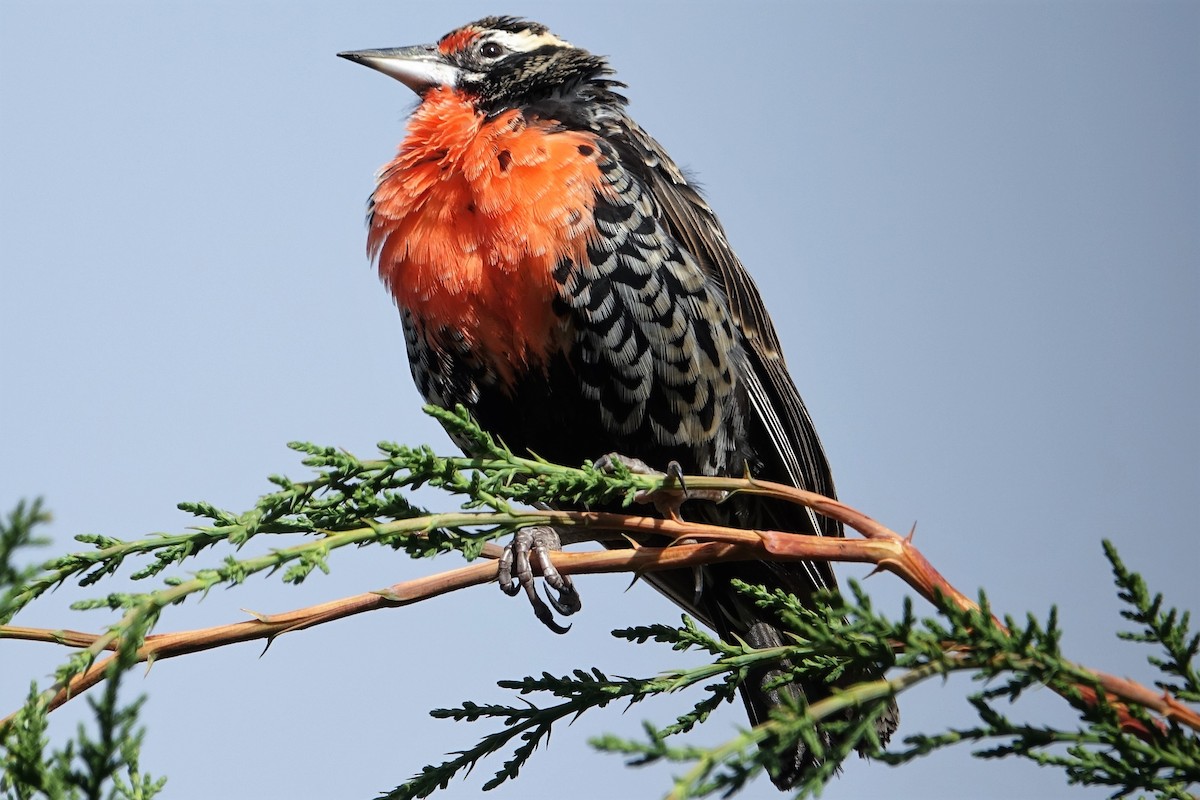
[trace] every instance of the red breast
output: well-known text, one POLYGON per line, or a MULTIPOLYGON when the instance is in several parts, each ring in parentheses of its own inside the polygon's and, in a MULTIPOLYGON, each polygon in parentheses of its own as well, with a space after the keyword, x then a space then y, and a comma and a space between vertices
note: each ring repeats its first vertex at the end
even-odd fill
POLYGON ((411 118, 397 157, 382 169, 374 196, 368 248, 398 305, 412 313, 428 332, 446 327, 459 332, 470 347, 506 377, 542 362, 561 343, 563 332, 552 307, 558 284, 554 277, 555 267, 565 259, 586 264, 586 243, 594 228, 592 211, 601 176, 592 154, 597 150, 592 134, 556 129, 552 120, 526 120, 519 110, 509 110, 491 118, 476 110, 469 98, 450 88, 431 89, 411 118))

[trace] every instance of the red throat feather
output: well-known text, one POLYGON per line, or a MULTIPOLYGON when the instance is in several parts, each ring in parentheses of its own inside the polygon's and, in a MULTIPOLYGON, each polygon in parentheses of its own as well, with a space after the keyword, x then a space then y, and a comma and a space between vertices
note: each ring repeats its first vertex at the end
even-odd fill
POLYGON ((558 348, 564 332, 552 309, 557 287, 554 270, 565 259, 577 263, 585 262, 587 241, 593 233, 592 212, 601 177, 595 158, 598 148, 593 135, 557 129, 551 121, 527 121, 517 109, 489 118, 474 108, 470 98, 448 87, 430 89, 408 124, 408 134, 395 159, 383 168, 374 196, 368 248, 398 305, 412 313, 428 334, 444 327, 458 332, 473 351, 506 377, 541 362, 558 348))

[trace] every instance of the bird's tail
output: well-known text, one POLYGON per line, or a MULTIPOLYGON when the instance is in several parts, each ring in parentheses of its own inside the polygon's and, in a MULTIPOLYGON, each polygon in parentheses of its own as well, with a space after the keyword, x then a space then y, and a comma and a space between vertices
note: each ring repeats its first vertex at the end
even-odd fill
MULTIPOLYGON (((775 668, 751 670, 741 684, 739 690, 751 724, 756 726, 769 720, 772 710, 781 706, 811 705, 831 695, 838 687, 879 676, 870 674, 845 675, 835 682, 830 682, 819 676, 809 680, 785 682, 784 671, 789 666, 785 664, 775 668)), ((753 609, 755 617, 747 620, 745 613, 747 609, 742 606, 742 623, 736 628, 714 620, 723 640, 732 644, 745 643, 756 649, 774 648, 796 643, 793 639, 782 632, 777 621, 766 619, 766 611, 753 609)), ((781 790, 790 789, 824 759, 801 740, 780 761, 778 772, 771 775, 773 783, 781 790)), ((881 743, 886 744, 899 723, 899 710, 893 698, 886 709, 876 720, 875 731, 881 743)), ((818 725, 815 731, 823 752, 827 753, 837 745, 827 727, 818 725)), ((764 748, 775 748, 776 742, 768 740, 763 743, 764 748)), ((861 744, 858 749, 859 756, 866 756, 865 749, 861 744)), ((846 717, 852 719, 856 716, 851 710, 846 717)))

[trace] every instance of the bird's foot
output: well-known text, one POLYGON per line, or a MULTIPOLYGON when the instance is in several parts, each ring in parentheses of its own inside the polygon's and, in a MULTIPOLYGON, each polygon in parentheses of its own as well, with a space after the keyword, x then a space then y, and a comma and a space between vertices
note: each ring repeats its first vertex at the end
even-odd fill
POLYGON ((498 564, 498 578, 501 590, 513 597, 524 589, 538 619, 555 633, 564 634, 571 628, 557 623, 550 609, 537 593, 533 572, 533 564, 537 565, 545 582, 558 596, 546 590, 546 598, 555 611, 564 616, 570 616, 581 609, 581 600, 569 576, 561 575, 548 557, 551 550, 561 550, 561 541, 558 533, 554 528, 546 526, 534 526, 518 530, 510 544, 506 546, 498 564))
POLYGON ((659 513, 671 519, 680 519, 679 510, 685 500, 703 499, 719 502, 725 499, 728 493, 720 490, 688 490, 681 466, 677 461, 670 461, 665 472, 653 469, 642 460, 621 455, 617 453, 610 453, 597 460, 594 465, 600 471, 611 473, 615 471, 618 464, 634 474, 656 476, 665 478, 660 486, 654 489, 640 491, 634 497, 635 502, 652 504, 659 513))

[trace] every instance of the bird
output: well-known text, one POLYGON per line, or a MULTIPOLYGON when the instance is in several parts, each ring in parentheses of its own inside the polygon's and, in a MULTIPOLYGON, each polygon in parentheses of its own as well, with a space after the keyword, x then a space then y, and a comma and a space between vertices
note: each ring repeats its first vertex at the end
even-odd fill
MULTIPOLYGON (((835 489, 826 455, 784 359, 781 343, 756 284, 733 251, 718 217, 688 175, 628 113, 628 100, 607 58, 571 44, 542 24, 513 16, 490 16, 457 28, 432 44, 344 52, 337 55, 389 75, 418 95, 397 155, 380 170, 368 204, 368 254, 399 310, 412 377, 425 401, 444 408, 464 407, 483 429, 512 449, 559 463, 576 464, 612 453, 658 470, 669 465, 687 474, 760 477, 834 497, 835 489)), ((745 562, 704 567, 698 577, 678 570, 644 577, 729 642, 763 649, 791 642, 780 621, 729 586, 734 578, 810 599, 815 591, 838 585, 827 562, 745 562)), ((737 494, 721 504, 692 502, 707 521, 821 536, 842 536, 841 524, 799 506, 737 494)), ((782 702, 820 700, 832 691, 824 681, 771 682, 778 672, 751 673, 739 688, 751 723, 758 725, 782 702)), ((801 742, 771 776, 782 790, 794 785, 819 758, 801 742)), ((899 720, 894 705, 875 722, 879 738, 886 742, 899 720)), ((559 612, 576 610, 572 586, 560 584, 559 612)))

